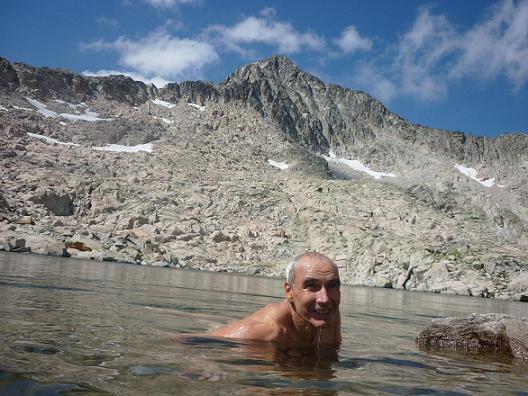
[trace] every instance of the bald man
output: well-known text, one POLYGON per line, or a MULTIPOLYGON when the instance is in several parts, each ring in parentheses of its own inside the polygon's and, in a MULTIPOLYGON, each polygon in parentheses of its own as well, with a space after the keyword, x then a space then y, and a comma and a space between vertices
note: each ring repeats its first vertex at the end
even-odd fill
POLYGON ((332 260, 320 253, 313 252, 300 255, 286 267, 286 281, 284 285, 285 298, 282 302, 269 304, 244 319, 217 329, 207 334, 214 336, 237 339, 274 342, 284 345, 296 347, 305 347, 316 346, 322 348, 335 348, 341 344, 340 317, 339 305, 340 301, 340 280, 338 268, 332 260))

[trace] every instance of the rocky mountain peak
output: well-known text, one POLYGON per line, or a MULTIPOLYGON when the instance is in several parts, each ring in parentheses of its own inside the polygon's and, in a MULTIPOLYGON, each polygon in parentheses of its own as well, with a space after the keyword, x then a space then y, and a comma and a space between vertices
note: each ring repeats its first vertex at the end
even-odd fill
POLYGON ((260 79, 273 79, 278 81, 283 80, 287 80, 304 72, 299 69, 297 65, 293 63, 290 59, 282 55, 277 55, 252 63, 243 66, 238 69, 225 80, 224 84, 232 82, 236 82, 240 83, 246 81, 253 82, 260 79))

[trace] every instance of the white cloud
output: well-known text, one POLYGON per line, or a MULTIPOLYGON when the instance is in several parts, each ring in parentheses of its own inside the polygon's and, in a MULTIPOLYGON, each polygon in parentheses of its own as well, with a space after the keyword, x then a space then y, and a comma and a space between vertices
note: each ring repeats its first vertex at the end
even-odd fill
POLYGON ((476 25, 464 31, 458 29, 443 15, 433 15, 431 8, 425 7, 420 8, 416 19, 410 29, 402 35, 397 43, 377 58, 368 63, 362 63, 354 78, 354 82, 377 95, 382 99, 389 100, 397 95, 405 95, 424 101, 440 100, 448 96, 449 86, 452 82, 465 78, 488 80, 504 77, 510 82, 514 91, 522 88, 528 82, 528 1, 504 0, 490 9, 487 14, 476 25))
POLYGON ((190 4, 194 4, 199 3, 200 0, 145 0, 146 3, 154 7, 159 8, 174 8, 180 5, 190 4))
POLYGON ((132 72, 115 70, 109 70, 101 69, 103 70, 94 71, 86 70, 81 73, 86 76, 91 76, 100 77, 114 75, 122 75, 127 76, 137 81, 141 81, 147 84, 154 84, 156 87, 161 88, 172 81, 168 80, 158 76, 146 77, 140 74, 132 72))
POLYGON ((138 40, 133 40, 122 36, 112 42, 100 40, 85 44, 81 44, 81 49, 94 51, 111 50, 117 51, 120 55, 120 64, 132 70, 125 72, 129 75, 133 74, 148 79, 160 78, 165 79, 171 78, 177 80, 188 78, 201 78, 203 69, 206 65, 218 61, 218 55, 213 46, 205 42, 197 40, 172 36, 163 31, 156 31, 138 40))
POLYGON ((463 35, 460 40, 461 56, 450 72, 451 77, 456 78, 474 75, 487 79, 493 79, 503 74, 507 77, 515 91, 523 87, 528 80, 528 2, 524 1, 515 2, 511 0, 506 0, 491 8, 488 17, 463 35))
POLYGON ((351 25, 344 29, 339 38, 335 40, 336 43, 344 53, 351 53, 358 50, 370 50, 372 46, 372 41, 367 38, 362 38, 359 34, 355 26, 351 25))
POLYGON ((392 46, 382 55, 368 62, 361 63, 354 77, 354 83, 365 89, 383 101, 389 101, 395 97, 401 95, 410 96, 422 101, 431 101, 443 99, 448 93, 448 83, 445 69, 456 48, 456 34, 455 30, 444 16, 432 15, 429 7, 423 7, 419 9, 418 15, 410 29, 401 36, 396 44, 392 46))
POLYGON ((456 46, 456 34, 453 27, 445 17, 432 15, 428 8, 422 8, 412 27, 401 39, 398 46, 398 53, 393 66, 400 77, 400 88, 404 93, 422 100, 432 100, 444 98, 447 93, 447 83, 444 72, 445 61, 452 53, 456 46))
POLYGON ((266 44, 275 47, 279 52, 287 54, 297 53, 304 49, 315 50, 319 51, 325 49, 325 39, 311 32, 299 32, 289 23, 275 20, 275 10, 271 8, 265 8, 260 12, 260 16, 250 16, 238 23, 230 27, 223 25, 214 25, 207 28, 204 33, 206 37, 217 41, 227 49, 244 54, 250 51, 242 45, 257 44, 266 44))

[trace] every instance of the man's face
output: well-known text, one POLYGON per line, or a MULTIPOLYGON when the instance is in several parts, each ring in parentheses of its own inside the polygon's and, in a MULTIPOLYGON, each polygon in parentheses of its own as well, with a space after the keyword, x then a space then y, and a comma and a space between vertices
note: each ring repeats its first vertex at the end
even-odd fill
POLYGON ((296 313, 311 324, 316 328, 327 327, 330 323, 339 313, 338 309, 340 302, 340 281, 338 272, 334 265, 326 260, 316 257, 305 257, 296 265, 295 272, 295 278, 293 286, 286 283, 285 288, 287 299, 293 306, 296 313))

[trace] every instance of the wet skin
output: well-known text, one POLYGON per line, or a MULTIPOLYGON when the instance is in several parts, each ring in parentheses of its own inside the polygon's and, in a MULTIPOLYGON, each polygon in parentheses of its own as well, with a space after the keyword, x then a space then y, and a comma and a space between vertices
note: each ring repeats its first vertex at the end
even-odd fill
POLYGON ((322 348, 338 347, 341 341, 339 303, 340 305, 340 283, 338 270, 333 263, 323 256, 302 257, 295 267, 295 278, 292 286, 285 281, 284 288, 286 298, 282 302, 269 304, 244 319, 220 328, 208 333, 209 336, 258 341, 268 341, 290 346, 299 347, 318 346, 322 348))

